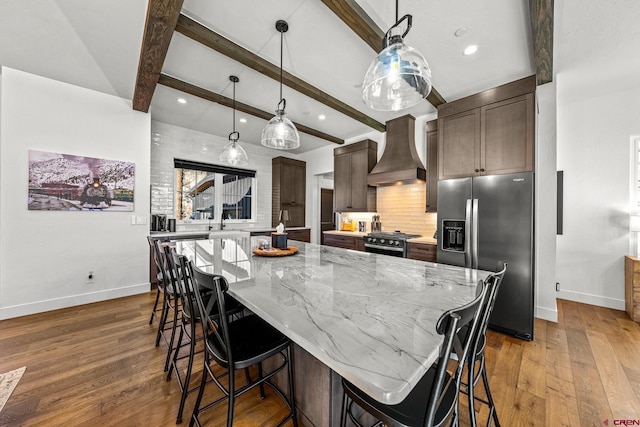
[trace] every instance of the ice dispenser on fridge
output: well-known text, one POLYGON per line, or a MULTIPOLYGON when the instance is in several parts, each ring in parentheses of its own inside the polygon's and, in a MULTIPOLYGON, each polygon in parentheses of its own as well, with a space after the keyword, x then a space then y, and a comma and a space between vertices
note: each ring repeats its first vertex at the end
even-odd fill
POLYGON ((443 220, 442 225, 443 229, 440 236, 439 236, 442 241, 442 249, 446 251, 465 252, 465 220, 443 220))

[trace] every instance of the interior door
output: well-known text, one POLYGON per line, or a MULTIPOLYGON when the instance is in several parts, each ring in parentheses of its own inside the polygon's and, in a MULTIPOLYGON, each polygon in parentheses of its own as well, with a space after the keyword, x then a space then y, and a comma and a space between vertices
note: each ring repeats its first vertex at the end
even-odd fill
POLYGON ((335 216, 333 212, 333 199, 334 191, 331 189, 321 189, 320 218, 321 244, 324 244, 324 231, 331 230, 335 229, 335 216))

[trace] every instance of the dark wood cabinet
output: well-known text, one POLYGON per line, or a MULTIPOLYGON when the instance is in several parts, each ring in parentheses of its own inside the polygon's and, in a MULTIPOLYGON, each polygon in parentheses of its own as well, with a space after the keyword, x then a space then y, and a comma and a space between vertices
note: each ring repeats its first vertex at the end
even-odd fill
POLYGON ((363 251, 365 250, 364 245, 364 240, 362 236, 352 236, 340 234, 324 233, 324 245, 354 250, 363 251))
POLYGON ((374 212, 376 208, 376 188, 367 185, 367 178, 377 161, 377 142, 369 140, 366 140, 334 149, 334 210, 340 212, 374 212))
POLYGON ((446 107, 438 108, 438 120, 437 128, 439 180, 489 174, 498 174, 533 171, 534 166, 535 120, 534 107, 535 75, 460 100, 447 103, 446 107))
POLYGON ((427 172, 426 195, 426 212, 437 212, 437 182, 439 178, 438 163, 438 144, 437 119, 426 123, 426 162, 427 172))
POLYGON ((495 174, 532 171, 534 163, 534 97, 532 93, 482 107, 480 111, 481 127, 481 166, 486 174, 495 174))
MULTIPOLYGON (((290 229, 286 229, 287 237, 288 240, 295 240, 310 243, 310 229, 307 228, 303 229, 296 229, 294 230, 290 229)), ((250 236, 260 236, 271 237, 271 234, 275 231, 269 230, 255 230, 250 232, 250 236)))
POLYGON ((287 210, 289 214, 289 219, 286 224, 287 227, 305 227, 305 206, 306 184, 306 162, 284 157, 277 157, 272 159, 272 227, 279 225, 279 214, 281 210, 287 210))
POLYGON ((431 262, 436 262, 437 252, 437 245, 430 243, 424 243, 408 242, 408 247, 407 258, 431 262))

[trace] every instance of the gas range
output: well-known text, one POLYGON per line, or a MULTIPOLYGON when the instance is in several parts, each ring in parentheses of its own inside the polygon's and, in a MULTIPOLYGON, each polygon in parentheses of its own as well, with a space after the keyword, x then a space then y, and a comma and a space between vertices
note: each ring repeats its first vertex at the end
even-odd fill
POLYGON ((377 232, 367 234, 364 238, 365 251, 369 252, 403 257, 407 257, 407 240, 413 238, 421 237, 420 235, 403 233, 399 231, 392 232, 377 232))

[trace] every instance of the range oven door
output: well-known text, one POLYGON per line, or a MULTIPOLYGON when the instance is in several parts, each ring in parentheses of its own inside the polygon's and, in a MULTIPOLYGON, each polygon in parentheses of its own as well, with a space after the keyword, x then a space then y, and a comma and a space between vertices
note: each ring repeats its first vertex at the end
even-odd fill
POLYGON ((378 254, 394 256, 399 257, 406 257, 404 248, 400 247, 393 247, 378 245, 367 243, 365 243, 365 252, 375 253, 378 254))

